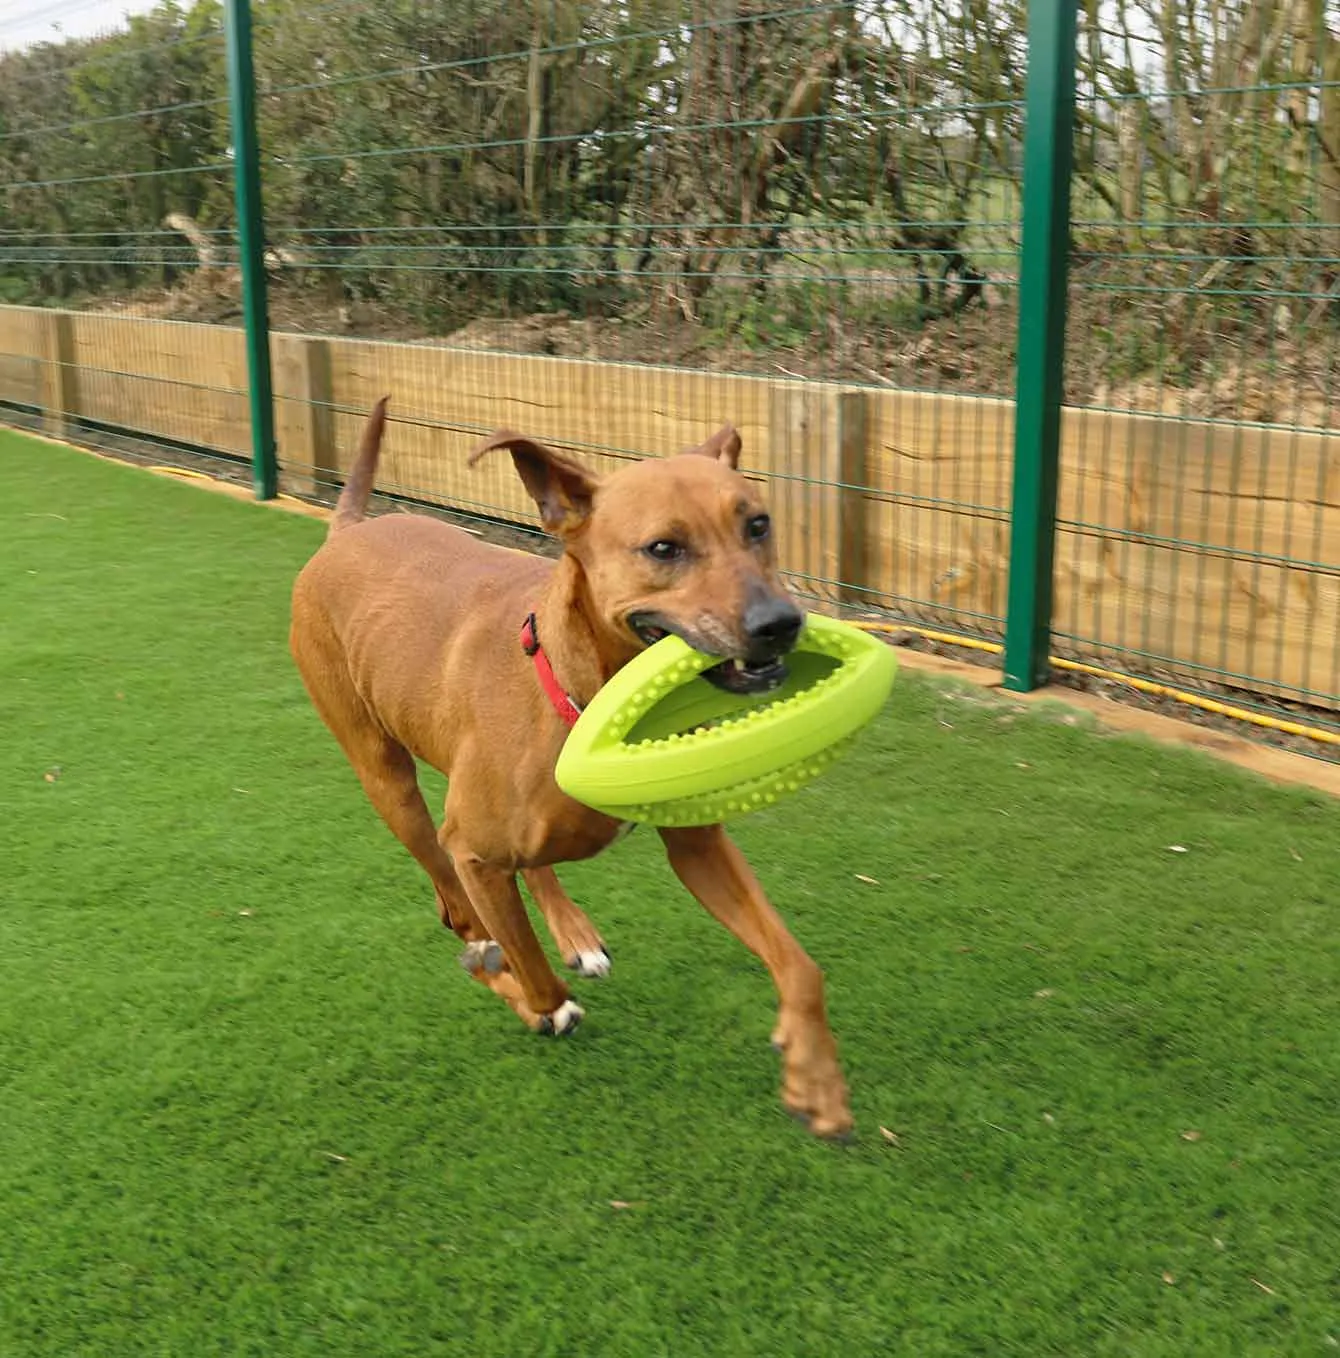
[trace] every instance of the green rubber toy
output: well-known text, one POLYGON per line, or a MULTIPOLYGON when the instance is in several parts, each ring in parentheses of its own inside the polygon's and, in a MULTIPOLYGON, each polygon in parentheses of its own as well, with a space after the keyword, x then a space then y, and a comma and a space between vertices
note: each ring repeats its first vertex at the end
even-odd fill
POLYGON ((892 647, 855 627, 820 615, 808 615, 795 650, 786 657, 788 676, 779 688, 757 696, 728 693, 698 676, 721 659, 695 650, 677 636, 664 637, 638 656, 601 688, 573 727, 556 763, 557 786, 576 800, 618 819, 663 826, 712 825, 769 806, 815 778, 847 748, 856 732, 877 714, 890 692, 898 667, 892 647))

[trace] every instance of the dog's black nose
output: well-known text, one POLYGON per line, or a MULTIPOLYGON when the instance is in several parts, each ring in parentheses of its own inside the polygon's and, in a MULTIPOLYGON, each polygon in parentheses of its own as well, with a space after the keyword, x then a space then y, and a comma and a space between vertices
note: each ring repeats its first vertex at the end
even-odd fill
POLYGON ((749 604, 745 610, 743 620, 744 633, 748 644, 748 659, 755 663, 773 659, 790 651, 796 643, 803 620, 802 612, 787 598, 775 596, 769 596, 749 604))

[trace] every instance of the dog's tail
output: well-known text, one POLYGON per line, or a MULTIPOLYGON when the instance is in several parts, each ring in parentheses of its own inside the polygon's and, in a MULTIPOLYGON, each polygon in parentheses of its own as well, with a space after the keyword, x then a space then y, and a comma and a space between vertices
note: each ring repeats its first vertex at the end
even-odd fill
POLYGON ((374 485, 389 398, 384 396, 375 404, 366 421, 354 465, 339 498, 331 520, 328 535, 362 520, 374 485))

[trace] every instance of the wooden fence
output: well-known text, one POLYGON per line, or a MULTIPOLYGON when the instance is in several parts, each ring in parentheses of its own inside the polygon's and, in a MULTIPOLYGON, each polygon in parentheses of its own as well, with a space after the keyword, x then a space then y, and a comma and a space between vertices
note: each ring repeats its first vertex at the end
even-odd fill
MULTIPOLYGON (((403 344, 285 334, 272 337, 279 455, 287 485, 299 491, 342 477, 363 415, 376 397, 390 392, 395 422, 386 441, 383 485, 428 501, 533 524, 531 507, 504 458, 467 471, 466 451, 483 434, 505 425, 576 450, 598 467, 690 446, 728 418, 741 430, 749 472, 768 480, 785 565, 805 592, 830 603, 866 604, 991 635, 1000 632, 1005 607, 1013 406, 1005 401, 403 344)), ((1129 665, 1340 707, 1340 434, 1073 409, 1064 413, 1055 618, 1058 646, 1069 654, 1123 656, 1129 665)), ((90 422, 243 457, 249 453, 245 360, 241 330, 108 314, 0 307, 0 402, 42 411, 47 429, 58 434, 90 422)))

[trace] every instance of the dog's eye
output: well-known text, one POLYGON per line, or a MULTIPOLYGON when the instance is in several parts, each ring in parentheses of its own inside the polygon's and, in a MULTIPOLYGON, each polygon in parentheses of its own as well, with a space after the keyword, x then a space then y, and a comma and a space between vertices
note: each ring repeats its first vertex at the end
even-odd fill
POLYGON ((670 539, 657 539, 643 547, 644 552, 654 560, 661 563, 667 563, 679 561, 685 556, 686 550, 683 544, 670 539))
POLYGON ((765 541, 770 536, 771 528, 770 517, 766 514, 760 514, 750 518, 745 525, 745 531, 747 540, 752 543, 759 543, 765 541))

